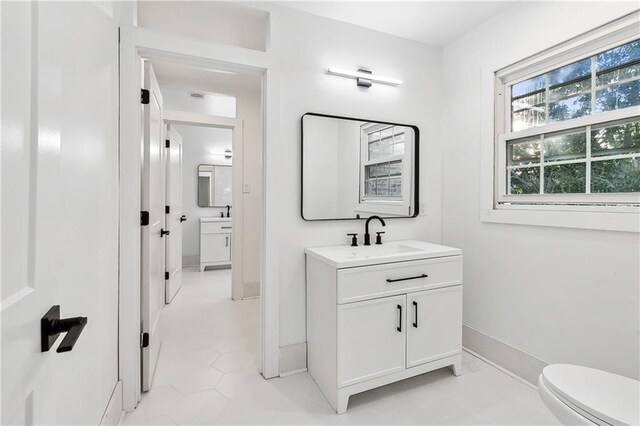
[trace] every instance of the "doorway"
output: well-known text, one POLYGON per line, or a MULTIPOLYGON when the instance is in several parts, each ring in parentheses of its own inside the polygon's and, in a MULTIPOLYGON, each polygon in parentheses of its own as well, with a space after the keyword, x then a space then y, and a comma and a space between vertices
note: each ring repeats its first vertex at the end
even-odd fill
MULTIPOLYGON (((141 251, 143 277, 141 291, 142 355, 139 369, 142 373, 141 391, 153 390, 157 368, 167 371, 172 370, 163 367, 171 358, 171 346, 183 346, 194 351, 213 350, 219 355, 239 359, 238 354, 232 355, 226 352, 244 349, 244 359, 254 357, 256 375, 261 371, 261 354, 260 323, 244 322, 236 331, 242 336, 228 336, 235 328, 228 325, 241 317, 260 318, 260 296, 262 216, 262 116, 262 74, 180 62, 180 58, 167 58, 140 54, 141 68, 145 70, 143 99, 159 100, 164 133, 161 137, 165 150, 162 156, 164 175, 157 178, 165 182, 165 227, 160 229, 159 237, 164 239, 166 257, 161 267, 166 283, 166 305, 151 307, 160 304, 149 289, 161 285, 143 278, 157 276, 145 270, 147 239, 156 238, 152 233, 142 234, 141 251), (193 345, 179 345, 184 336, 201 336, 200 343, 193 345), (191 299, 203 303, 195 310, 185 309, 191 299), (209 321, 212 317, 225 326, 224 334, 209 321), (179 335, 165 341, 164 336, 178 330, 179 335), (177 263, 182 267, 179 274, 170 266, 177 263), (176 248, 179 244, 183 247, 178 257, 176 248), (181 244, 174 239, 183 233, 181 244), (148 81, 156 81, 157 87, 149 85, 148 81), (229 306, 215 302, 232 302, 229 306), (246 342, 237 349, 238 341, 246 342), (245 205, 253 206, 250 211, 245 209, 245 205), (216 317, 222 312, 226 317, 216 317)), ((150 107, 143 102, 143 177, 149 168, 147 152, 155 122, 147 112, 150 107)), ((142 201, 150 185, 143 179, 141 183, 142 201)))

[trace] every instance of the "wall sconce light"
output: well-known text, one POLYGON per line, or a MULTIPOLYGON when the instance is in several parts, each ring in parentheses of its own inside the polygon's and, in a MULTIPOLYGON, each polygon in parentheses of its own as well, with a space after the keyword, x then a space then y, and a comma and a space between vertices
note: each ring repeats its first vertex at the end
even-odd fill
POLYGON ((357 71, 344 70, 339 68, 331 67, 328 70, 328 74, 351 78, 355 78, 357 82, 357 86, 366 88, 371 87, 372 83, 380 83, 394 86, 398 86, 402 84, 401 80, 393 78, 373 75, 371 71, 360 67, 357 71))
POLYGON ((227 160, 232 158, 232 150, 230 149, 225 149, 224 153, 218 153, 210 152, 208 153, 212 156, 224 156, 225 160, 226 158, 227 160))

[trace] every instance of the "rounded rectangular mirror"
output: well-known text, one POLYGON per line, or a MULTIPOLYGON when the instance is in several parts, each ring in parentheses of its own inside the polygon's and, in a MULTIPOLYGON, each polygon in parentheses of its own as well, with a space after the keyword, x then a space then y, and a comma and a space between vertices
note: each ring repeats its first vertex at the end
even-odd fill
POLYGON ((232 204, 232 167, 228 166, 216 165, 202 164, 198 166, 198 207, 225 207, 232 204))
POLYGON ((418 212, 418 168, 419 131, 416 126, 373 121, 311 113, 302 116, 302 200, 301 213, 304 220, 337 220, 367 218, 372 215, 386 217, 415 217, 418 212))

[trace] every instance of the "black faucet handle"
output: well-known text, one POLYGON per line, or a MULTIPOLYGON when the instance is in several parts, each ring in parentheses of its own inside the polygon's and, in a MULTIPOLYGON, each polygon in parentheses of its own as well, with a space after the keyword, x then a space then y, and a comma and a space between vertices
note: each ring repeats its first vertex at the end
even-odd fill
POLYGON ((379 231, 381 232, 376 232, 376 243, 377 245, 381 245, 382 243, 382 239, 381 235, 386 233, 383 231, 379 231))
POLYGON ((353 237, 352 238, 351 245, 352 246, 358 246, 357 235, 359 234, 355 233, 350 233, 346 235, 353 237))

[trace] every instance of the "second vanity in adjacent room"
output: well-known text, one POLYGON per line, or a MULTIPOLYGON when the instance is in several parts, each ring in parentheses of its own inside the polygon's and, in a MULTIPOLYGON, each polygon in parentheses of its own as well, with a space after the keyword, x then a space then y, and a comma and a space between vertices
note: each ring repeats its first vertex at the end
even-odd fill
POLYGON ((460 249, 417 241, 401 241, 369 246, 343 246, 306 248, 308 371, 338 415, 345 412, 351 395, 441 368, 450 366, 456 376, 461 374, 462 340, 462 255, 460 249))

